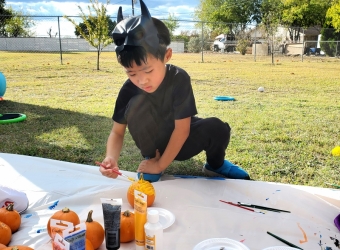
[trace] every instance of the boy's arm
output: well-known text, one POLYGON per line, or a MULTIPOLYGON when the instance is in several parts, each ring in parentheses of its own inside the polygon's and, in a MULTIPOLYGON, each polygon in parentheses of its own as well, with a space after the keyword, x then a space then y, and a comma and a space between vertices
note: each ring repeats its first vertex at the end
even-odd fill
POLYGON ((122 147, 126 128, 126 124, 120 124, 116 122, 114 122, 113 126, 107 141, 106 152, 106 156, 102 163, 102 164, 106 166, 106 168, 102 167, 100 167, 100 171, 103 175, 108 177, 115 178, 117 177, 117 174, 111 171, 111 169, 119 170, 118 165, 118 161, 122 147))
POLYGON ((178 120, 175 120, 175 127, 173 131, 167 146, 163 154, 160 159, 156 152, 156 158, 148 160, 142 161, 137 171, 140 172, 154 174, 158 174, 166 169, 172 162, 178 154, 189 135, 190 129, 191 117, 178 120))
POLYGON ((126 124, 120 124, 116 122, 114 122, 113 126, 107 141, 106 152, 106 157, 110 157, 114 159, 117 163, 119 158, 122 147, 126 128, 126 124))

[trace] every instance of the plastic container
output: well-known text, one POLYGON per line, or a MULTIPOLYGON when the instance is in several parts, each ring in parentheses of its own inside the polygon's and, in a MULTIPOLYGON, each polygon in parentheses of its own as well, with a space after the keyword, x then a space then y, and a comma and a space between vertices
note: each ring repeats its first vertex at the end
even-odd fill
POLYGON ((163 227, 159 221, 159 211, 150 209, 147 214, 147 222, 144 226, 145 234, 145 249, 152 250, 162 250, 163 248, 163 227))

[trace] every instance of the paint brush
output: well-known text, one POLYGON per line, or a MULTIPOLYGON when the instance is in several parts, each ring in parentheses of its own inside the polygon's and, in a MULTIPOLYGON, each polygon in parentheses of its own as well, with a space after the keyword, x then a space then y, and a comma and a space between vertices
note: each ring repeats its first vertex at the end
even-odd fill
POLYGON ((291 243, 276 235, 268 231, 267 230, 267 234, 268 234, 279 240, 284 243, 288 245, 289 246, 299 249, 303 250, 303 249, 291 243))
POLYGON ((262 206, 251 204, 244 203, 240 202, 237 203, 242 206, 255 208, 269 211, 276 212, 283 212, 290 213, 290 211, 284 210, 268 207, 262 206))
MULTIPOLYGON (((133 182, 135 182, 135 179, 124 174, 116 170, 112 169, 111 170, 117 174, 124 177, 133 182)), ((96 162, 95 161, 96 165, 100 166, 106 169, 111 169, 109 168, 107 167, 103 164, 97 161, 96 162)))
POLYGON ((247 207, 244 207, 240 205, 235 203, 222 200, 218 200, 221 202, 227 203, 227 204, 235 206, 249 211, 255 212, 255 210, 247 207))

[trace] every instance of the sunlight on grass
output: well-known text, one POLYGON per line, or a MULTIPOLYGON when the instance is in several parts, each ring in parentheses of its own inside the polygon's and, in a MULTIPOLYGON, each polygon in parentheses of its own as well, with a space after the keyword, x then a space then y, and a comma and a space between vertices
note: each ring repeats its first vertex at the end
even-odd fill
POLYGON ((48 133, 42 133, 41 135, 37 136, 37 141, 41 143, 44 143, 52 145, 57 147, 68 148, 72 149, 74 147, 81 148, 86 150, 91 148, 91 144, 84 138, 83 134, 79 132, 78 128, 73 126, 74 127, 69 127, 61 129, 52 130, 48 133), (69 139, 67 140, 60 140, 60 137, 64 137, 69 139))

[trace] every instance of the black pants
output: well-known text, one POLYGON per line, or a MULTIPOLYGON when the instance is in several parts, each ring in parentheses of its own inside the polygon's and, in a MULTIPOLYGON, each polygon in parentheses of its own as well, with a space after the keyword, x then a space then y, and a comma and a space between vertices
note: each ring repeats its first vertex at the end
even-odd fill
MULTIPOLYGON (((157 149, 159 150, 161 155, 163 154, 174 129, 174 122, 166 122, 164 118, 160 118, 158 109, 151 104, 145 96, 141 95, 131 99, 125 114, 128 124, 129 131, 138 148, 140 149, 143 156, 153 158, 157 149)), ((189 136, 182 147, 175 160, 181 161, 189 159, 198 154, 204 150, 206 153, 206 160, 212 168, 219 168, 223 163, 226 150, 230 140, 230 126, 226 123, 217 118, 213 117, 204 119, 192 116, 189 136)))

